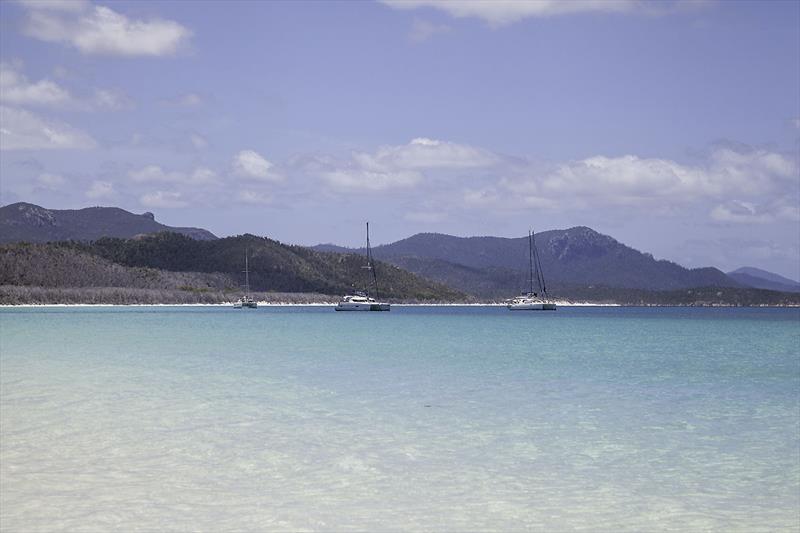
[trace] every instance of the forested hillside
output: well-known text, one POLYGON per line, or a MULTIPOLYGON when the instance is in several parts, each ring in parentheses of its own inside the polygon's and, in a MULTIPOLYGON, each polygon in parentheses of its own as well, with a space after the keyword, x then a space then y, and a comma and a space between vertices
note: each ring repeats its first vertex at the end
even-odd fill
POLYGON ((7 285, 49 287, 47 288, 66 287, 80 288, 89 287, 117 287, 159 289, 179 289, 183 288, 223 290, 234 290, 238 284, 234 278, 227 274, 221 273, 177 272, 163 271, 152 268, 122 266, 97 255, 68 246, 40 244, 13 244, 0 246, 0 284, 7 285))
MULTIPOLYGON (((119 287, 143 289, 181 290, 191 292, 226 291, 238 295, 244 282, 245 252, 248 256, 252 291, 338 295, 364 287, 368 279, 362 256, 318 252, 302 247, 285 245, 273 240, 250 235, 202 241, 178 234, 165 232, 133 239, 104 238, 93 242, 70 241, 44 244, 11 244, 0 246, 0 284, 10 286, 65 288, 88 287, 119 287)), ((468 298, 465 294, 419 277, 393 266, 378 262, 379 295, 384 298, 409 301, 463 301, 468 298)))

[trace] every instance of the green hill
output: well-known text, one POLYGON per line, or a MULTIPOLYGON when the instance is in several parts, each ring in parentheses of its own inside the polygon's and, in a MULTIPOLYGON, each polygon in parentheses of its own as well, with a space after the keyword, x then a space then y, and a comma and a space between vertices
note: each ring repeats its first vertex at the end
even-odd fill
MULTIPOLYGON (((181 234, 164 232, 132 239, 105 238, 92 242, 69 241, 43 244, 10 244, 0 246, 0 285, 51 287, 119 287, 149 289, 178 289, 188 291, 231 291, 238 294, 244 281, 243 271, 245 252, 249 258, 251 290, 256 291, 340 295, 363 286, 367 279, 363 257, 358 255, 317 252, 303 247, 286 245, 274 240, 248 235, 211 240, 196 240, 181 234)), ((394 266, 378 262, 376 266, 379 282, 379 297, 408 301, 463 301, 468 297, 460 292, 414 275, 394 266)))

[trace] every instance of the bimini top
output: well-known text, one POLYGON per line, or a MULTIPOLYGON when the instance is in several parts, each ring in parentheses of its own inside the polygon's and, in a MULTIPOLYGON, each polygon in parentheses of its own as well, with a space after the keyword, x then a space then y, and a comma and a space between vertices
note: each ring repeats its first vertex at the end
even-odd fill
POLYGON ((528 303, 545 303, 550 302, 548 298, 541 296, 535 292, 528 292, 521 295, 517 296, 509 301, 509 303, 519 304, 528 303))
POLYGON ((376 300, 367 296, 363 293, 358 292, 352 295, 347 295, 342 298, 341 302, 364 303, 372 303, 376 300))

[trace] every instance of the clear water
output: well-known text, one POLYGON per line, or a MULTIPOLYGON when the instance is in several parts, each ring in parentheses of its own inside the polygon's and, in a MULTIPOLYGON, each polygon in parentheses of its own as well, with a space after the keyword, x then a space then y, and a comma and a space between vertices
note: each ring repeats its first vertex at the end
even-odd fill
POLYGON ((513 313, 501 308, 395 308, 389 313, 336 313, 328 308, 263 308, 253 312, 221 308, 122 308, 0 309, 0 527, 1 531, 310 530, 423 530, 794 531, 800 530, 800 310, 563 308, 554 313, 513 313))

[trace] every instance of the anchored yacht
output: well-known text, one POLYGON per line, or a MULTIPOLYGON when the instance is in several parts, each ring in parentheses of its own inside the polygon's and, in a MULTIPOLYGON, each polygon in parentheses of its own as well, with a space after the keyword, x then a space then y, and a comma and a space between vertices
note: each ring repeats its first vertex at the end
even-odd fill
POLYGON ((537 295, 537 293, 530 293, 518 296, 509 301, 507 305, 508 309, 513 310, 556 310, 556 304, 547 300, 537 295))
POLYGON ((370 297, 366 288, 362 291, 355 291, 353 294, 344 296, 334 309, 337 311, 390 311, 390 304, 386 302, 380 302, 378 299, 378 281, 374 263, 372 258, 369 237, 369 224, 367 221, 366 228, 366 248, 367 264, 361 267, 370 271, 374 290, 375 298, 370 297))
POLYGON ((356 291, 353 295, 345 295, 336 307, 336 311, 390 311, 390 304, 379 302, 360 291, 356 291))
POLYGON ((508 301, 507 306, 509 310, 556 310, 556 304, 547 297, 546 287, 542 271, 539 255, 535 245, 535 241, 533 231, 529 230, 529 291, 508 301), (534 292, 534 278, 538 286, 538 292, 534 292))
POLYGON ((257 308, 257 303, 250 295, 249 277, 248 254, 246 249, 245 254, 245 294, 240 297, 233 305, 234 310, 235 309, 251 308, 253 309, 257 308))

